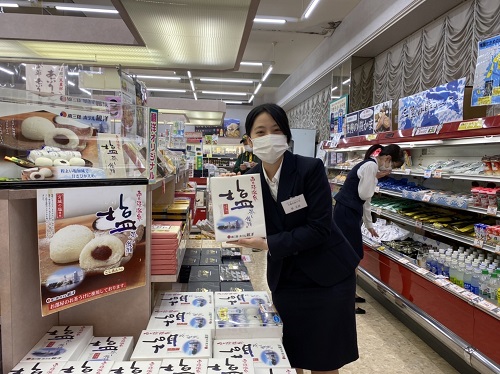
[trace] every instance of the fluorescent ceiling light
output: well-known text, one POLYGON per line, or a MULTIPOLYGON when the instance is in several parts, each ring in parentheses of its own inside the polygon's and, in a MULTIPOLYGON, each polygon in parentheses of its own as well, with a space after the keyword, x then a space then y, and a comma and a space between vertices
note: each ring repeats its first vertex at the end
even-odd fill
POLYGON ((197 78, 201 81, 208 82, 214 82, 231 83, 235 83, 250 84, 254 83, 254 80, 248 79, 234 79, 226 78, 228 79, 222 78, 197 78))
POLYGON ((256 95, 262 86, 262 83, 259 83, 254 92, 253 91, 253 95, 256 95))
POLYGON ((26 81, 26 77, 24 76, 22 76, 22 78, 25 82, 26 81))
POLYGON ((12 8, 16 7, 16 8, 20 6, 16 3, 0 3, 0 7, 12 7, 12 8))
POLYGON ((167 80, 181 80, 181 77, 162 76, 148 75, 136 75, 137 78, 146 79, 150 79, 167 80))
POLYGON ((263 83, 267 78, 273 69, 273 67, 274 66, 270 65, 263 77, 262 80, 263 83))
POLYGON ((194 84, 192 79, 189 80, 192 91, 194 92, 195 90, 194 84))
POLYGON ((336 91, 334 90, 338 89, 338 86, 336 86, 332 88, 331 91, 336 91))
POLYGON ((349 79, 346 80, 341 83, 344 85, 345 85, 351 81, 350 77, 349 79))
POLYGON ((223 100, 223 102, 225 102, 227 104, 243 104, 243 102, 241 101, 237 101, 223 100))
POLYGON ((248 93, 237 92, 219 91, 200 91, 204 94, 224 95, 244 96, 248 95, 246 94, 248 93))
POLYGON ((283 19, 271 18, 263 18, 257 17, 255 18, 254 19, 254 23, 258 23, 275 24, 285 24, 287 20, 283 19))
POLYGON ((80 74, 78 73, 80 72, 75 72, 71 71, 66 74, 71 75, 75 76, 80 74))
POLYGON ((147 88, 147 91, 167 92, 175 92, 180 93, 184 93, 187 91, 184 89, 175 89, 157 88, 147 88))
POLYGON ((332 99, 336 99, 340 98, 340 96, 331 96, 332 99))
POLYGON ((109 13, 116 14, 119 12, 115 9, 107 8, 98 8, 86 7, 66 6, 57 6, 55 7, 57 10, 74 11, 86 12, 105 13, 109 13))
POLYGON ((252 95, 249 100, 249 104, 250 103, 254 100, 254 95, 252 95))
POLYGON ((189 71, 187 71, 188 78, 191 79, 192 77, 191 72, 189 71))
POLYGON ((195 100, 199 100, 198 99, 197 95, 195 91, 193 91, 193 95, 195 100))
POLYGON ((311 2, 310 2, 302 16, 302 18, 307 19, 310 15, 319 2, 319 0, 311 0, 311 2))
POLYGON ((261 66, 264 64, 261 62, 251 62, 244 61, 240 62, 240 65, 247 66, 261 66))
POLYGON ((14 75, 14 72, 8 69, 1 67, 0 66, 0 71, 2 71, 10 75, 14 75))
POLYGON ((89 95, 91 95, 91 92, 83 88, 79 88, 80 90, 81 91, 88 94, 89 95))
POLYGON ((71 81, 68 81, 68 84, 71 86, 75 86, 75 83, 71 81))

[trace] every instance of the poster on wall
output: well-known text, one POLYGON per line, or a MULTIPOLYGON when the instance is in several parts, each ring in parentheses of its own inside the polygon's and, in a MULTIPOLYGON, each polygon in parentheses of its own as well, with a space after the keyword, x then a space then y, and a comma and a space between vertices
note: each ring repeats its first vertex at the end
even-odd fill
POLYGON ((471 105, 473 106, 490 105, 500 104, 500 35, 493 37, 478 42, 478 53, 474 78, 471 105))
POLYGON ((345 116, 347 112, 348 108, 348 95, 345 95, 335 100, 330 101, 329 106, 329 112, 330 134, 338 133, 343 135, 344 129, 343 130, 345 116))
POLYGON ((391 100, 378 104, 374 106, 374 133, 378 133, 390 131, 392 130, 392 100, 391 100))
POLYGON ((63 65, 58 66, 39 64, 26 64, 26 90, 31 91, 55 94, 60 95, 66 95, 66 75, 67 67, 63 65))
POLYGON ((463 119, 463 104, 465 85, 465 78, 461 78, 439 86, 420 92, 414 95, 399 99, 398 122, 398 130, 435 126, 448 122, 459 121, 463 119))
POLYGON ((41 302, 42 315, 45 316, 90 301, 110 295, 143 286, 146 282, 146 233, 146 185, 100 187, 41 189, 37 190, 38 244, 41 302))
POLYGON ((392 130, 392 100, 390 100, 355 112, 347 114, 345 120, 345 133, 346 137, 351 137, 360 135, 368 135, 392 130))
POLYGON ((195 132, 198 132, 202 134, 202 136, 211 135, 223 136, 224 132, 224 127, 222 126, 201 125, 196 125, 195 128, 195 132))
POLYGON ((240 120, 238 119, 229 118, 225 118, 223 123, 224 131, 224 136, 230 138, 241 138, 242 134, 240 134, 240 120))

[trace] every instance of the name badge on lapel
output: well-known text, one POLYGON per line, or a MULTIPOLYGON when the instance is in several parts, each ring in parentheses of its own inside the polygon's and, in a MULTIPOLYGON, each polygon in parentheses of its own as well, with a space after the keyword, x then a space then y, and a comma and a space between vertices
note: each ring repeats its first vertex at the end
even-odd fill
POLYGON ((282 202, 281 203, 286 214, 288 214, 297 211, 306 207, 307 207, 307 204, 303 194, 296 196, 282 202))

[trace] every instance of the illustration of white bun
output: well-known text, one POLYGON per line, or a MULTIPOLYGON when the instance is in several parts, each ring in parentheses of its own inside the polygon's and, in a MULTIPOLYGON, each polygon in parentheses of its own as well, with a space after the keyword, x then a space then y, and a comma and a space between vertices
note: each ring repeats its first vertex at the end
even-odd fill
POLYGON ((95 238, 86 244, 80 254, 79 263, 81 268, 88 271, 110 269, 119 266, 125 252, 124 244, 120 239, 113 235, 108 235, 95 236, 95 238))
POLYGON ((70 164, 71 163, 67 160, 63 159, 54 159, 53 164, 55 166, 69 166, 70 164))
POLYGON ((85 166, 85 160, 81 158, 74 157, 69 160, 69 164, 72 166, 85 166))
POLYGON ((54 147, 59 147, 65 149, 76 149, 79 144, 79 138, 74 132, 69 129, 65 128, 55 128, 50 131, 46 132, 43 140, 46 145, 54 147))
POLYGON ((70 125, 75 127, 84 128, 89 128, 89 126, 71 118, 60 116, 56 116, 54 119, 55 122, 60 125, 70 125))
POLYGON ((55 125, 49 120, 43 117, 35 116, 25 118, 21 124, 21 132, 24 137, 31 140, 43 140, 46 133, 55 129, 55 125))
POLYGON ((40 168, 39 173, 43 175, 46 178, 51 177, 53 175, 52 171, 48 168, 40 168))
POLYGON ((35 161, 35 165, 38 166, 42 167, 43 166, 52 166, 53 164, 53 160, 47 157, 38 157, 35 161))
POLYGON ((57 263, 66 263, 78 261, 81 253, 85 246, 95 237, 93 231, 87 227, 82 225, 75 225, 77 224, 64 227, 56 232, 50 241, 49 251, 51 260, 57 263))
POLYGON ((44 180, 45 178, 46 177, 39 172, 32 172, 29 176, 30 180, 44 180))

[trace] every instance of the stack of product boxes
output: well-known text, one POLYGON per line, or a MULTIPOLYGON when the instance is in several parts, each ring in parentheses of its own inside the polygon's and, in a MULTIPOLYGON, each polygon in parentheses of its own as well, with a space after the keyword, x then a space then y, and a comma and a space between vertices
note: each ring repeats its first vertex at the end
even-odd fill
POLYGON ((151 230, 151 275, 164 275, 166 274, 173 275, 177 274, 178 269, 180 265, 180 259, 182 259, 182 253, 178 252, 183 249, 180 245, 182 235, 183 221, 154 221, 151 230))

